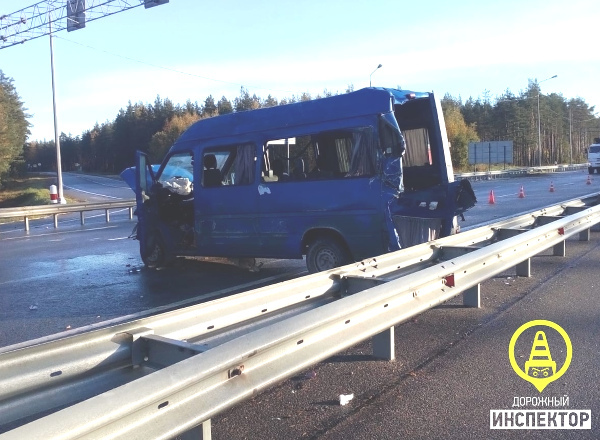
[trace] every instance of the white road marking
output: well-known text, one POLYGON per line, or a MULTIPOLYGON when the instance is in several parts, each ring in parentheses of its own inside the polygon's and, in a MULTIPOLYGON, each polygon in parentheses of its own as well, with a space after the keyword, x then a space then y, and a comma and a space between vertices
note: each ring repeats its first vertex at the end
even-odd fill
POLYGON ((64 185, 64 188, 70 189, 71 190, 80 192, 96 196, 108 198, 113 199, 123 200, 119 197, 110 196, 102 194, 95 193, 83 190, 73 187, 64 185))

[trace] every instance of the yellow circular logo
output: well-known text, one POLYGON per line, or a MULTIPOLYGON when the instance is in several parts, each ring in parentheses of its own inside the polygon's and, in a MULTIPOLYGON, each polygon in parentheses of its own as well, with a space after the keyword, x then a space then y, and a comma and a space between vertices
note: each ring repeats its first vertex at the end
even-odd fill
POLYGON ((511 365, 516 374, 525 380, 533 384, 540 393, 550 383, 560 378, 567 370, 570 364, 572 357, 572 345, 569 337, 563 328, 553 322, 545 320, 534 320, 526 323, 517 329, 511 338, 508 351, 511 365), (549 342, 545 331, 540 329, 536 331, 530 351, 529 358, 524 365, 524 370, 520 367, 515 358, 515 347, 519 338, 524 332, 533 327, 547 327, 556 331, 562 338, 566 347, 566 356, 562 366, 557 372, 556 363, 552 358, 549 342))

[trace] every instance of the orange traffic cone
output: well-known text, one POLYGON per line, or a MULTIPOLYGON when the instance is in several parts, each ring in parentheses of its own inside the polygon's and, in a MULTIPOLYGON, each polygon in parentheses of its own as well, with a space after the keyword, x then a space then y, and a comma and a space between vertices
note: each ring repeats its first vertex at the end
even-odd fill
POLYGON ((586 184, 589 185, 591 185, 591 178, 588 174, 586 184))
POLYGON ((491 190, 489 196, 489 204, 495 204, 495 198, 493 190, 491 190))
POLYGON ((523 185, 521 185, 518 196, 518 198, 525 198, 524 188, 523 185))
POLYGON ((549 192, 555 192, 555 189, 552 181, 551 180, 550 189, 549 187, 549 192))

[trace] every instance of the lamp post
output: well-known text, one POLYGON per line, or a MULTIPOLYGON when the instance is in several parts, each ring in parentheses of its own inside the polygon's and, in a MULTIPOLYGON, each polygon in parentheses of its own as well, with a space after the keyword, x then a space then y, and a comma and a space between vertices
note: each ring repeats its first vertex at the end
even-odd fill
POLYGON ((380 68, 382 67, 382 64, 379 64, 376 68, 370 75, 370 81, 369 85, 371 88, 371 78, 374 73, 380 68))
POLYGON ((55 141, 57 165, 57 178, 58 200, 58 204, 65 204, 66 202, 63 191, 62 169, 60 145, 60 138, 58 129, 57 110, 57 105, 55 89, 54 61, 53 50, 52 19, 49 14, 49 27, 50 49, 51 72, 53 107, 55 141))
MULTIPOLYGON (((540 107, 540 90, 538 90, 537 101, 538 124, 538 147, 539 163, 539 167, 543 166, 542 165, 542 161, 541 138, 541 130, 540 107)), ((550 77, 538 82, 538 85, 548 80, 553 79, 557 77, 557 75, 553 75, 555 76, 550 77)))

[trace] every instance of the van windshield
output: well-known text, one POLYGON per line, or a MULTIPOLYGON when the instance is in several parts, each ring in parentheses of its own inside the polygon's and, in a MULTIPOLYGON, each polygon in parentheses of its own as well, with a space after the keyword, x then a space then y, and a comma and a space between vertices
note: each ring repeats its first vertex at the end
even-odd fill
POLYGON ((600 145, 591 145, 589 149, 589 153, 600 153, 600 145))
POLYGON ((179 153, 171 156, 165 166, 161 173, 158 177, 158 181, 161 182, 167 181, 174 178, 186 178, 193 182, 193 162, 191 153, 179 153))

